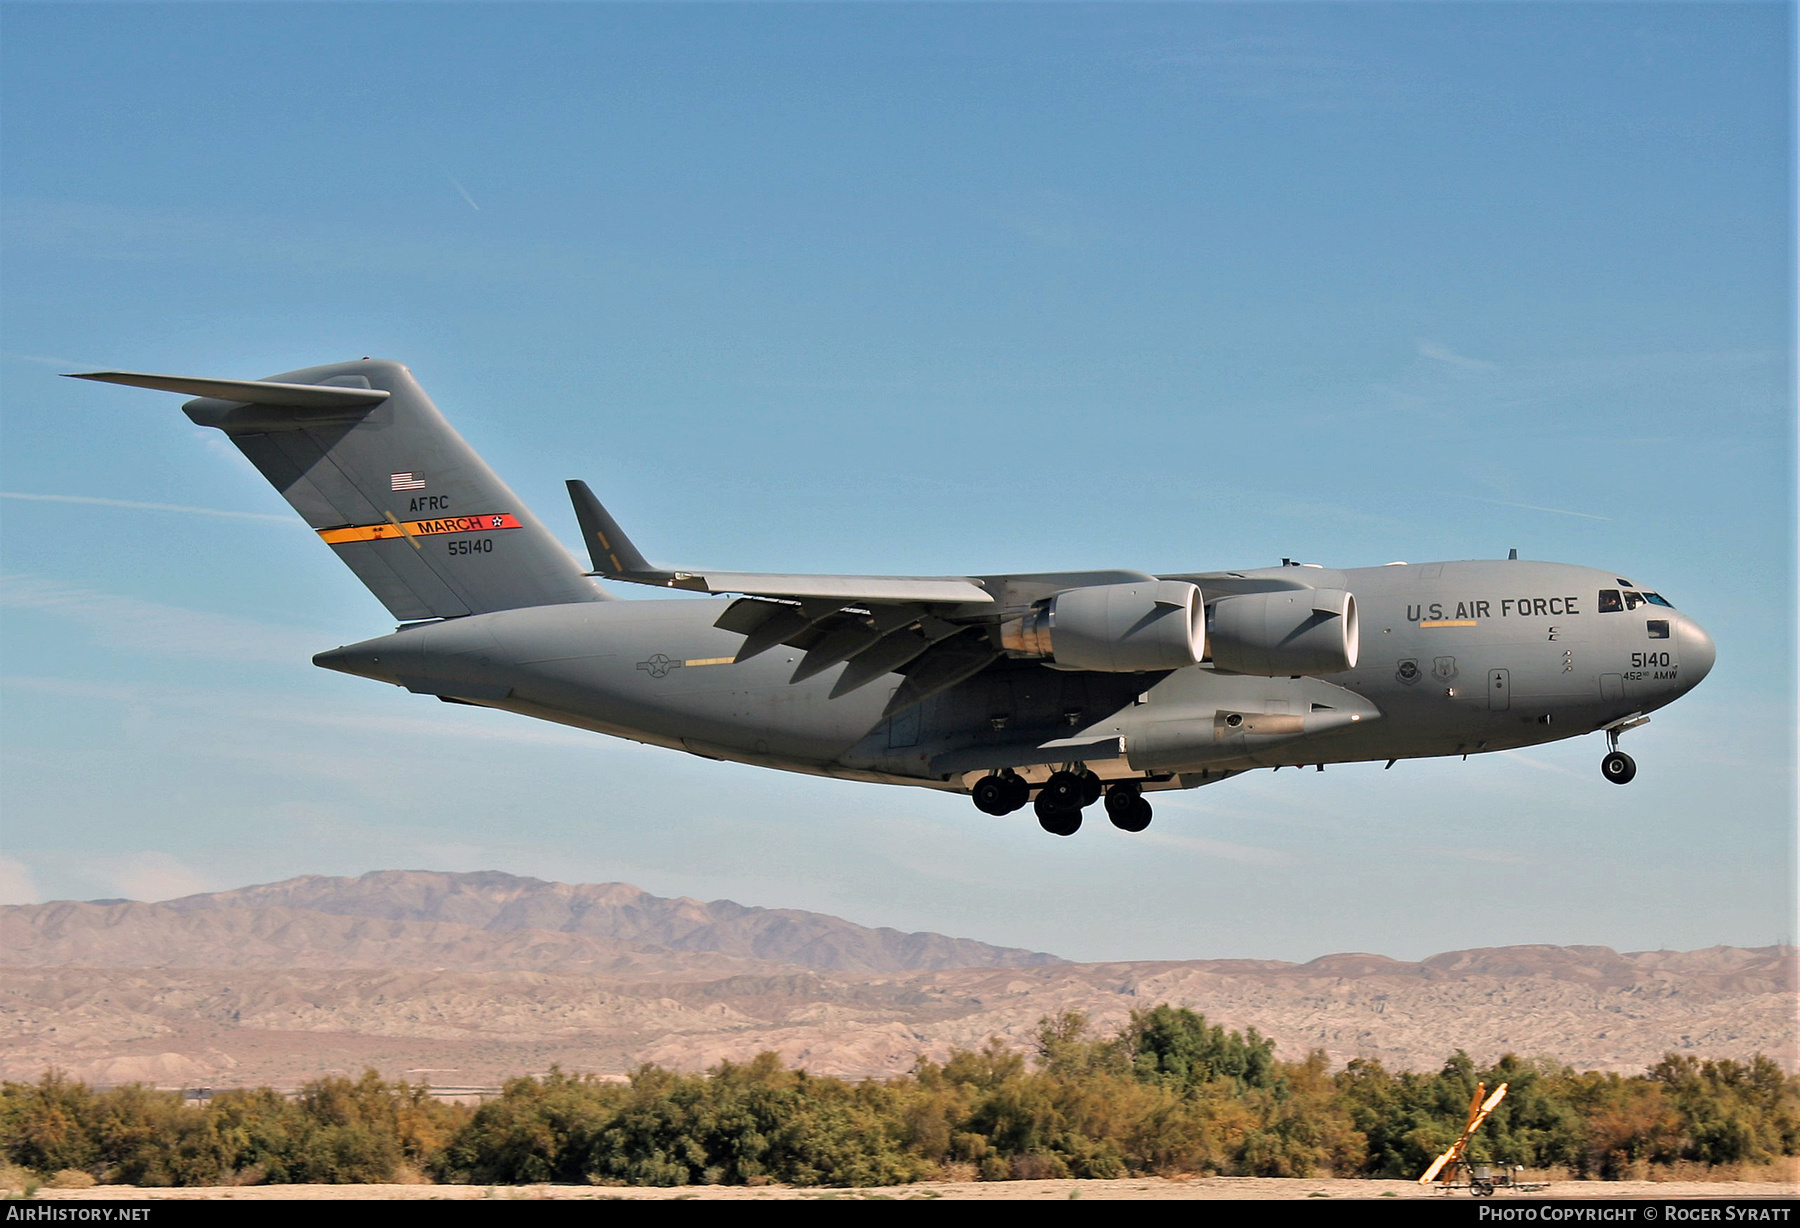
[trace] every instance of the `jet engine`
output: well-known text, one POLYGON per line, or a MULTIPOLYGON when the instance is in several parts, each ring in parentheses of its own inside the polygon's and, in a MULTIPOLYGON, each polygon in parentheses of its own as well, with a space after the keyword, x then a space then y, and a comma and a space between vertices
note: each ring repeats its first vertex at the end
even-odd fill
POLYGON ((1029 612, 1001 623, 1001 647, 1017 655, 1035 657, 1061 668, 1110 672, 1166 671, 1194 665, 1205 656, 1206 634, 1203 598, 1199 589, 1189 582, 1147 580, 1140 582, 1070 589, 1035 605, 1029 612))
POLYGON ((1354 668, 1358 659, 1359 633, 1355 596, 1341 589, 1297 589, 1226 597, 1209 608, 1208 629, 1212 663, 1220 670, 1259 676, 1329 675, 1354 668))

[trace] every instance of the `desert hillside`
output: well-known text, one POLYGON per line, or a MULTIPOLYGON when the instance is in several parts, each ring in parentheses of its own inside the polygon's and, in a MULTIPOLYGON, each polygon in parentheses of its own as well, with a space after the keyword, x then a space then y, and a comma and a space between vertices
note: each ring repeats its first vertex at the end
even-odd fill
POLYGON ((1392 1068, 1431 1069, 1458 1047, 1485 1061, 1506 1051, 1551 1055, 1578 1067, 1638 1071, 1669 1051, 1740 1058, 1761 1051, 1795 1067, 1795 951, 1788 947, 1621 953, 1602 947, 1512 947, 1449 952, 1411 963, 1368 954, 1330 954, 1303 964, 1244 959, 1088 964, 936 934, 873 929, 817 913, 657 897, 625 884, 563 884, 506 875, 385 871, 350 879, 314 876, 154 904, 123 901, 60 902, 0 909, 0 1077, 32 1078, 52 1064, 99 1083, 292 1085, 321 1073, 377 1067, 385 1074, 444 1085, 492 1086, 506 1076, 550 1067, 619 1075, 644 1061, 693 1069, 770 1049, 819 1073, 884 1076, 992 1037, 1024 1048, 1042 1016, 1079 1009, 1105 1028, 1158 1001, 1187 1006, 1233 1028, 1257 1027, 1289 1058, 1320 1047, 1335 1061, 1376 1057, 1392 1068))

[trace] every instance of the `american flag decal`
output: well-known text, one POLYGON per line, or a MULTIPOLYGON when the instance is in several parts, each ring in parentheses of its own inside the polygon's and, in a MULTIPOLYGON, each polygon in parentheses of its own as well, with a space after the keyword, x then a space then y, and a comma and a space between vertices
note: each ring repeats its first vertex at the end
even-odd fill
POLYGON ((391 491, 398 491, 416 490, 425 488, 427 482, 410 472, 391 474, 391 491))

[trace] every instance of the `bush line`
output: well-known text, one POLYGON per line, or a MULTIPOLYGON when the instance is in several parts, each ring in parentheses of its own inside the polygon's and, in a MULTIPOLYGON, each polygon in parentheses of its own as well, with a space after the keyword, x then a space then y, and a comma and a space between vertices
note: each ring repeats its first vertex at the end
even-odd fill
POLYGON ((1800 1081, 1768 1058, 1702 1060, 1670 1053, 1640 1076, 1578 1071, 1549 1059, 1508 1056, 1481 1070, 1460 1050, 1434 1074, 1388 1072, 1378 1061, 1355 1060, 1333 1073, 1322 1050, 1287 1063, 1257 1031, 1229 1032, 1191 1011, 1165 1005, 1135 1013, 1115 1036, 1095 1037, 1079 1012, 1042 1020, 1033 1061, 995 1041, 937 1062, 921 1058, 906 1077, 852 1082, 787 1068, 773 1052, 692 1075, 643 1065, 623 1084, 560 1072, 509 1080, 500 1095, 475 1108, 436 1101, 426 1087, 365 1075, 312 1080, 290 1097, 265 1088, 224 1091, 197 1105, 137 1083, 100 1092, 53 1070, 32 1084, 0 1084, 0 1185, 102 1183, 146 1186, 420 1181, 491 1183, 893 1185, 933 1179, 1113 1178, 1145 1174, 1413 1177, 1459 1134, 1476 1082, 1510 1084, 1510 1093, 1473 1141, 1471 1160, 1612 1179, 1664 1167, 1768 1164, 1800 1153, 1800 1081))

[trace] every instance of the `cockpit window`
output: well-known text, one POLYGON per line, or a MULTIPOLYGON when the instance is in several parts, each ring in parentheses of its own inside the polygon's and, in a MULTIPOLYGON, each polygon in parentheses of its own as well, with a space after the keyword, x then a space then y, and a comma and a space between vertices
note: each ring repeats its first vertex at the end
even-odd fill
POLYGON ((1603 613, 1610 612, 1619 612, 1624 609, 1619 590, 1603 589, 1598 592, 1598 610, 1603 613))
POLYGON ((1651 639, 1670 639, 1670 620, 1658 619, 1646 620, 1647 637, 1651 639))
POLYGON ((1627 590, 1623 594, 1626 610, 1634 610, 1639 605, 1644 603, 1644 599, 1641 594, 1635 591, 1627 590))
POLYGON ((1658 594, 1653 592, 1645 591, 1642 595, 1647 602, 1667 608, 1674 608, 1671 603, 1658 594))

